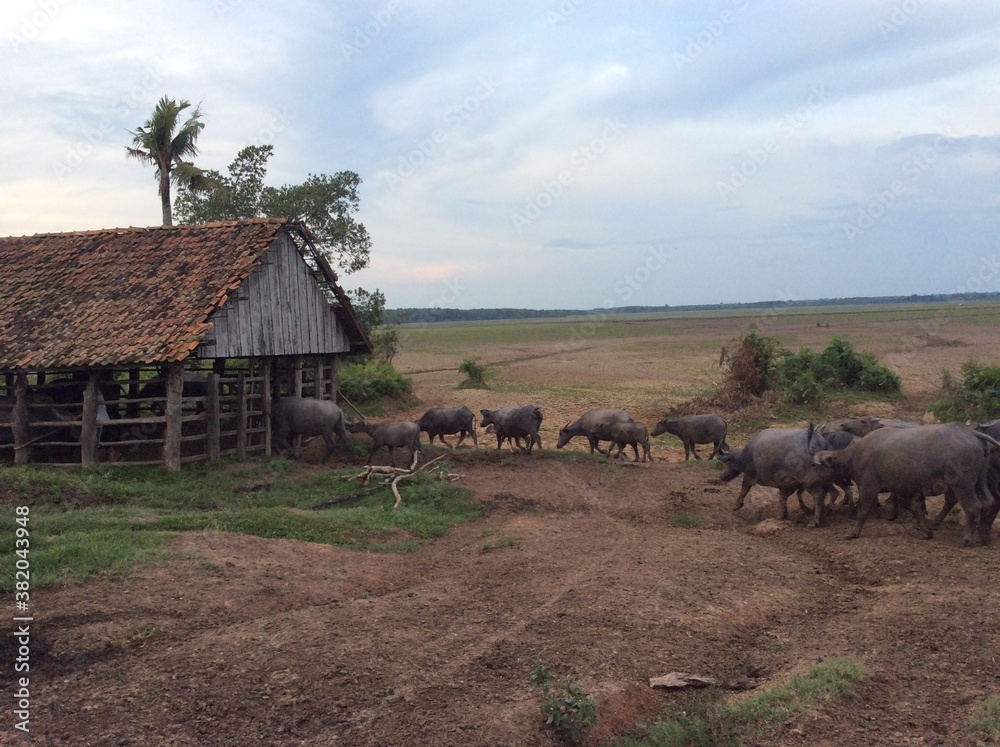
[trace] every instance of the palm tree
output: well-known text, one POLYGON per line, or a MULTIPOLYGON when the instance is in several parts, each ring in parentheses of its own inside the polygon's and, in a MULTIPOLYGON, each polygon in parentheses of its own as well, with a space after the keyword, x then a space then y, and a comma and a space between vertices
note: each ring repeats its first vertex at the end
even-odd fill
POLYGON ((163 96, 155 107, 150 118, 135 131, 129 131, 133 136, 132 146, 126 146, 127 155, 145 164, 155 166, 161 200, 163 225, 168 226, 172 225, 170 186, 171 181, 184 184, 193 190, 210 190, 216 187, 216 182, 186 159, 197 155, 196 139, 204 126, 200 106, 195 108, 188 118, 177 128, 182 112, 192 105, 185 100, 178 102, 163 96))

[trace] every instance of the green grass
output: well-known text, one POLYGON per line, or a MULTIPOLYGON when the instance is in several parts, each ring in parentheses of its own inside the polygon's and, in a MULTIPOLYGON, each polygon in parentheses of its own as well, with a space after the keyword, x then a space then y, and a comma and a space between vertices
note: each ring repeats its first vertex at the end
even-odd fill
POLYGON ((764 745, 768 743, 767 736, 769 730, 812 711, 853 696, 859 686, 869 679, 862 665, 848 660, 831 660, 816 666, 803 675, 794 676, 782 685, 733 702, 716 689, 682 694, 661 715, 661 720, 647 727, 644 737, 623 739, 615 742, 616 747, 738 747, 745 744, 764 745))
POLYGON ((358 483, 341 479, 344 471, 308 471, 283 458, 199 468, 179 473, 147 468, 107 469, 90 473, 24 468, 0 469, 0 590, 13 589, 15 561, 15 506, 30 506, 28 522, 32 589, 102 573, 117 574, 161 556, 172 533, 188 531, 220 531, 324 543, 347 548, 391 552, 407 551, 446 532, 450 527, 478 516, 482 512, 465 490, 422 474, 400 485, 404 504, 394 511, 392 491, 387 490, 321 510, 311 511, 310 506, 357 491, 358 483))

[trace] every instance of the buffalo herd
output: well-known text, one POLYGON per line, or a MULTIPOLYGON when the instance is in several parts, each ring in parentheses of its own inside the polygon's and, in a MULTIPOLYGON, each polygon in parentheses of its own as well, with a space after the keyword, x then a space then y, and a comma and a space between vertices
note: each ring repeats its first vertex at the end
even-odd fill
MULTIPOLYGON (((560 429, 556 447, 562 449, 572 438, 585 437, 591 452, 620 457, 626 447, 631 447, 635 462, 650 460, 649 437, 672 433, 680 439, 687 458, 700 459, 696 445, 712 444, 708 459, 717 458, 722 464, 721 482, 729 482, 742 475, 742 486, 733 509, 740 510, 753 485, 777 488, 782 519, 788 519, 787 499, 794 493, 804 514, 811 514, 811 526, 822 526, 827 503, 842 499, 857 516, 848 538, 857 538, 871 513, 911 514, 927 539, 957 503, 966 517, 963 544, 988 543, 1000 502, 1000 420, 977 425, 958 423, 928 425, 882 418, 869 417, 795 428, 768 428, 753 434, 742 448, 732 449, 726 441, 727 422, 716 414, 696 414, 658 421, 651 431, 624 409, 592 409, 560 429), (933 522, 927 519, 925 498, 944 495, 944 506, 933 522), (879 494, 889 495, 884 507, 879 503, 879 494), (802 499, 805 492, 811 496, 811 507, 802 499)), ((458 446, 467 436, 477 445, 475 414, 465 406, 458 408, 433 408, 416 421, 354 422, 347 430, 366 434, 373 440, 368 459, 381 447, 395 448, 408 447, 414 460, 421 453, 419 433, 450 447, 445 435, 459 435, 458 446)), ((330 456, 338 437, 344 438, 345 415, 331 401, 287 399, 279 401, 274 408, 276 444, 289 448, 289 435, 324 435, 330 456)), ((538 407, 530 405, 481 410, 479 426, 495 433, 498 450, 505 445, 527 454, 542 446, 539 430, 544 415, 538 407)))

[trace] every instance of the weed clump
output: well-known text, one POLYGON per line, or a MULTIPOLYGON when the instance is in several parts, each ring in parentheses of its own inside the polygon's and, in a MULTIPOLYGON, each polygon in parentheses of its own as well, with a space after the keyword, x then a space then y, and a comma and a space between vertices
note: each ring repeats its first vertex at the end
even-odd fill
POLYGON ((597 722, 597 708, 593 697, 571 678, 556 679, 543 662, 537 661, 532 670, 532 682, 542 693, 542 712, 546 719, 545 724, 554 729, 562 738, 567 739, 574 744, 579 744, 588 730, 597 722))

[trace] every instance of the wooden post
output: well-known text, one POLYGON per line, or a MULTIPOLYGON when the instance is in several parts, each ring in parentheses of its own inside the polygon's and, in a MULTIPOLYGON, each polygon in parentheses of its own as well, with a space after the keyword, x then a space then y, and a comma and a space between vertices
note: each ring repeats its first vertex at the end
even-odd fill
POLYGON ((324 392, 325 388, 323 384, 324 380, 324 367, 322 358, 318 357, 315 359, 314 372, 314 381, 313 396, 318 399, 324 398, 324 392))
POLYGON ((238 407, 237 426, 237 453, 239 458, 246 458, 247 454, 247 418, 248 410, 247 403, 246 378, 245 372, 240 371, 238 375, 237 386, 238 407))
POLYGON ((181 443, 183 410, 182 401, 184 362, 173 362, 167 365, 166 384, 166 422, 163 449, 164 466, 169 471, 181 471, 181 443))
POLYGON ((139 403, 135 401, 139 397, 140 383, 140 373, 141 369, 137 367, 133 367, 128 370, 129 383, 127 395, 128 399, 128 403, 126 407, 126 418, 139 418, 139 403))
POLYGON ((218 461, 221 457, 221 434, 220 411, 219 375, 214 371, 207 376, 206 426, 207 454, 209 461, 218 461))
POLYGON ((293 361, 292 384, 290 396, 297 397, 302 397, 303 379, 303 355, 295 355, 293 361))
POLYGON ((83 396, 83 408, 80 434, 81 466, 85 469, 93 469, 97 467, 98 429, 97 425, 98 405, 98 376, 97 372, 91 372, 83 396))
POLYGON ((338 385, 338 370, 339 356, 332 354, 328 356, 329 379, 328 386, 328 399, 336 402, 338 385))
POLYGON ((14 459, 15 465, 24 465, 30 463, 30 447, 28 443, 30 436, 27 377, 22 373, 18 373, 14 381, 15 402, 11 422, 15 452, 14 459))
POLYGON ((271 405, 272 399, 271 384, 272 358, 265 358, 261 367, 263 381, 261 387, 261 402, 262 416, 264 424, 264 434, 265 456, 272 456, 271 436, 272 432, 271 413, 271 405))

